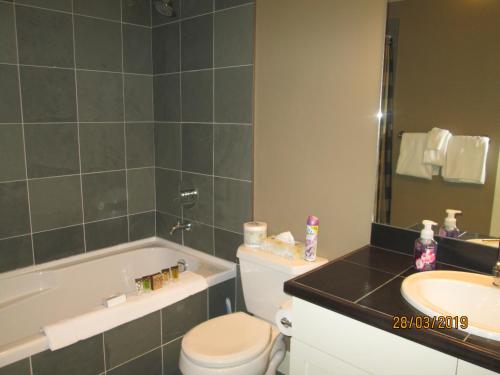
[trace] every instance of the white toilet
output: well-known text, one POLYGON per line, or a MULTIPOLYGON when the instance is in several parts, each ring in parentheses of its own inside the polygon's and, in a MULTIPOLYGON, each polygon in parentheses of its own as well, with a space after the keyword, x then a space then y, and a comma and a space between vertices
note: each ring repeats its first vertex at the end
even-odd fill
POLYGON ((326 258, 318 258, 314 263, 303 260, 289 260, 261 250, 240 246, 237 255, 240 261, 242 284, 247 310, 255 316, 238 312, 211 319, 191 329, 183 338, 179 366, 182 373, 188 375, 274 375, 285 355, 286 350, 283 336, 274 324, 276 312, 290 297, 283 292, 283 285, 285 281, 311 270, 327 262, 326 258))

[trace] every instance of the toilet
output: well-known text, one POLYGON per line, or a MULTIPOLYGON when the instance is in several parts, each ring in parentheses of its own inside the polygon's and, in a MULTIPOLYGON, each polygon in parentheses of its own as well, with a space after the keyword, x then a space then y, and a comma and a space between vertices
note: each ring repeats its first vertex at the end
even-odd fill
POLYGON ((183 338, 179 366, 183 375, 274 375, 285 356, 286 352, 284 337, 275 325, 275 316, 280 307, 291 298, 282 291, 284 282, 326 263, 327 259, 319 258, 313 263, 300 259, 290 260, 262 250, 240 246, 237 253, 240 264, 243 293, 247 309, 250 314, 238 312, 211 319, 191 329, 183 338))

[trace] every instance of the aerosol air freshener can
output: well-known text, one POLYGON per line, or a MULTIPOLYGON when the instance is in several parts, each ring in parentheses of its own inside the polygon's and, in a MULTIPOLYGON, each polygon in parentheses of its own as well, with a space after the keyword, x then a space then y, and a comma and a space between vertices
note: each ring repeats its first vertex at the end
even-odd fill
POLYGON ((305 246, 304 259, 308 261, 315 261, 316 259, 317 246, 319 226, 319 219, 313 215, 309 215, 307 220, 306 231, 306 239, 305 246))

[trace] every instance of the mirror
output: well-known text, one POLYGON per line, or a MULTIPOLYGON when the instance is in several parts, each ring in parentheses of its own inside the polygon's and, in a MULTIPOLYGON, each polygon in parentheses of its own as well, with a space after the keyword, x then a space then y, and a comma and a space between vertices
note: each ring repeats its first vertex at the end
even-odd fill
MULTIPOLYGON (((429 219, 438 223, 438 228, 443 225, 446 209, 457 209, 464 213, 456 218, 461 240, 500 237, 500 167, 498 162, 500 137, 500 22, 500 0, 389 0, 388 6, 383 91, 379 144, 378 188, 375 217, 377 222, 405 228, 419 229, 422 219, 429 219), (489 140, 485 168, 485 183, 467 183, 443 177, 444 167, 440 168, 439 174, 427 179, 397 173, 396 168, 401 150, 402 134, 428 133, 434 127, 449 130, 454 136, 487 136, 489 140)), ((460 158, 452 152, 450 140, 446 153, 447 163, 460 158)), ((420 152, 410 147, 416 158, 422 157, 420 152)), ((448 164, 448 178, 452 167, 448 164)), ((470 173, 479 173, 476 168, 470 173)), ((455 137, 454 142, 460 141, 455 137)))

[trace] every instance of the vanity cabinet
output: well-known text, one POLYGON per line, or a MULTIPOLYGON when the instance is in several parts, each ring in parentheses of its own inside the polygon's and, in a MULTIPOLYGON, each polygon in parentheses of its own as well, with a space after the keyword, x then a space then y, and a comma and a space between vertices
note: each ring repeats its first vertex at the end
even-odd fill
POLYGON ((331 375, 335 374, 348 375, 368 374, 393 375, 433 374, 446 375, 491 375, 495 373, 438 351, 374 327, 343 315, 294 297, 293 306, 293 334, 291 346, 290 375, 331 375))

